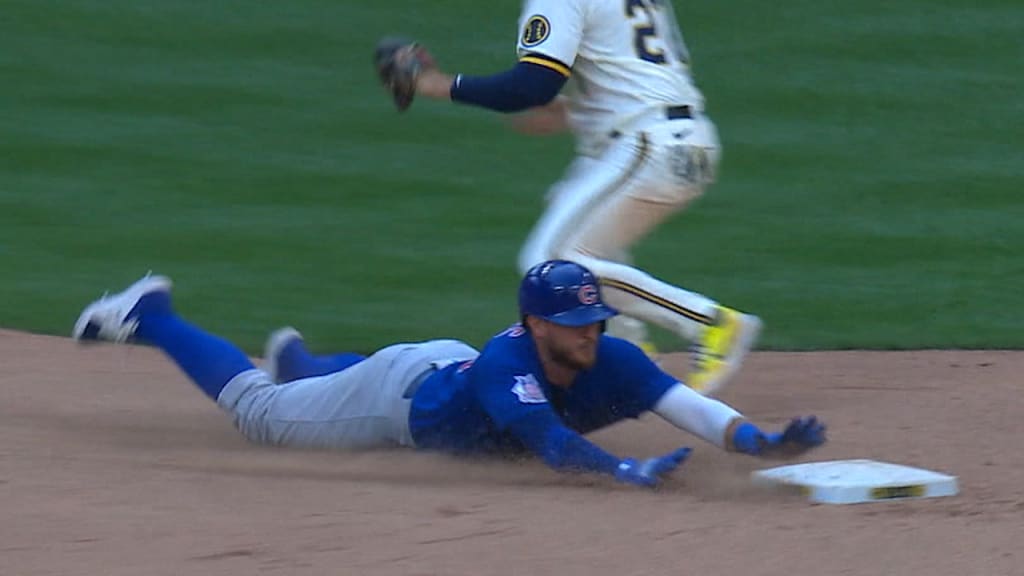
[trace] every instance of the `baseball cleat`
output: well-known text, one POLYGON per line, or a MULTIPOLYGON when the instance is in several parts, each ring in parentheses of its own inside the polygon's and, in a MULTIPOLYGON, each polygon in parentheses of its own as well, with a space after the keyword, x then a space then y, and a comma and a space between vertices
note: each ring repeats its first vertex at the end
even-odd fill
POLYGON ((141 299, 145 296, 159 292, 169 293, 173 282, 165 276, 152 276, 148 274, 123 291, 111 295, 107 294, 87 306, 80 315, 73 328, 72 337, 78 341, 90 341, 103 340, 118 343, 126 342, 133 336, 138 326, 138 307, 141 299))
POLYGON ((296 348, 290 344, 297 342, 301 345, 303 338, 300 332, 290 326, 277 329, 269 335, 264 348, 264 360, 262 368, 270 377, 273 382, 282 383, 280 379, 282 366, 282 361, 287 361, 286 355, 296 348))
POLYGON ((698 342, 694 343, 691 351, 693 355, 693 367, 686 382, 689 387, 705 396, 711 396, 719 392, 740 368, 745 357, 755 344, 762 328, 762 322, 757 316, 745 314, 720 305, 717 308, 716 324, 706 327, 698 342))

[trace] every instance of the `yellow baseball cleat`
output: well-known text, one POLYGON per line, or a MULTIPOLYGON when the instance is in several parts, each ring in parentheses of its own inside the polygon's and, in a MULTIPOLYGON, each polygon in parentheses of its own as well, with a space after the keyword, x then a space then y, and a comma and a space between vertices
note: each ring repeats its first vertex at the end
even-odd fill
POLYGON ((716 323, 705 328, 699 340, 692 347, 693 367, 685 383, 692 389, 705 396, 711 396, 719 392, 741 367, 744 358, 756 342, 762 327, 762 322, 757 316, 745 314, 720 305, 717 308, 716 323))

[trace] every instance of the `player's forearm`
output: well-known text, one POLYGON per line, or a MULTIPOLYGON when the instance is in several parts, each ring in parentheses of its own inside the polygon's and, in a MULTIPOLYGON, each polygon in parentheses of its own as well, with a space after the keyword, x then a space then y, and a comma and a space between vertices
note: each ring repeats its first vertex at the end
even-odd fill
MULTIPOLYGON (((761 455, 768 448, 773 446, 777 447, 786 440, 779 434, 767 434, 758 427, 744 418, 739 412, 722 402, 702 396, 686 386, 680 384, 671 387, 662 397, 654 407, 654 412, 678 427, 692 433, 725 450, 753 455, 761 455)), ((808 430, 798 429, 797 433, 806 435, 813 440, 817 430, 810 426, 808 430)), ((803 443, 797 441, 798 447, 817 445, 810 441, 803 443)), ((824 426, 820 432, 824 438, 824 426)))
POLYGON ((514 112, 545 105, 553 100, 564 85, 566 77, 552 69, 535 64, 521 62, 510 70, 490 76, 474 76, 460 75, 455 77, 435 69, 425 70, 417 80, 417 92, 421 95, 437 99, 450 99, 454 101, 478 106, 501 112, 514 112))
POLYGON ((540 457, 547 465, 556 470, 575 471, 587 471, 613 475, 622 460, 604 450, 557 422, 552 414, 550 418, 541 416, 521 419, 510 426, 511 430, 526 446, 529 450, 540 457))
POLYGON ((654 407, 654 412, 674 425, 695 435, 723 449, 732 449, 735 423, 743 420, 743 416, 737 411, 723 402, 703 396, 681 383, 668 389, 654 407))
POLYGON ((511 127, 516 131, 531 135, 552 134, 566 131, 568 127, 566 96, 559 96, 546 105, 530 109, 520 114, 511 117, 511 127))

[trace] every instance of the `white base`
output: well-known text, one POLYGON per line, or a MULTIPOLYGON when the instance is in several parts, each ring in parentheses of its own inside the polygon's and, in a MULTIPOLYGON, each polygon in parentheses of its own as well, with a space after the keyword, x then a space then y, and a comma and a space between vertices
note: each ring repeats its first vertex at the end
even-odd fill
POLYGON ((958 494, 958 483, 956 477, 918 468, 863 459, 804 463, 773 468, 752 472, 752 478, 756 484, 777 486, 798 491, 814 502, 836 504, 845 504, 887 500, 950 496, 958 494))

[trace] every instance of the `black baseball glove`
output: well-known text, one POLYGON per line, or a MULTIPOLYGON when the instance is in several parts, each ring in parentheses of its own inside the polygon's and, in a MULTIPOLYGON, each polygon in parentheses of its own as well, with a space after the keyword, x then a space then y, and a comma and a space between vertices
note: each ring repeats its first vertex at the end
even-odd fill
POLYGON ((424 69, 436 66, 433 59, 424 47, 410 39, 396 36, 383 38, 377 42, 374 57, 374 62, 380 79, 385 88, 390 92, 397 108, 400 112, 409 108, 415 98, 417 78, 424 69))

